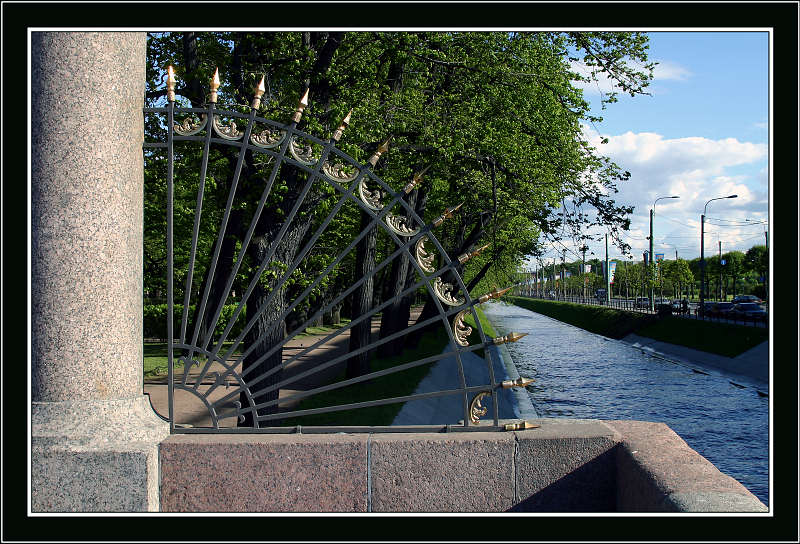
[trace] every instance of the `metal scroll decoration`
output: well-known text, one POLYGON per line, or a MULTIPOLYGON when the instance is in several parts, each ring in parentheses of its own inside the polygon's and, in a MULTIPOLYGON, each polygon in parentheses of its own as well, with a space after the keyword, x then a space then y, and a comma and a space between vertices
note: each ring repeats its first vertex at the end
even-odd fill
POLYGON ((372 191, 368 189, 363 179, 359 183, 358 191, 359 189, 359 196, 366 206, 375 211, 380 211, 383 207, 381 200, 382 194, 379 188, 378 190, 372 191))
POLYGON ((469 346, 468 337, 472 332, 474 330, 464 322, 464 318, 471 312, 467 309, 459 312, 454 319, 453 324, 453 332, 456 343, 464 347, 469 346))
POLYGON ((465 299, 454 296, 453 293, 454 288, 453 284, 442 281, 441 277, 436 277, 433 283, 433 290, 435 294, 441 301, 450 306, 459 306, 463 304, 465 299))
POLYGON ((387 214, 385 221, 388 227, 397 235, 405 237, 413 236, 420 232, 420 229, 409 226, 409 220, 403 216, 396 216, 391 214, 387 214))
POLYGON ((310 143, 302 142, 297 136, 293 136, 290 142, 289 151, 293 158, 304 165, 309 166, 314 165, 318 160, 314 158, 313 149, 310 143))
POLYGON ((421 236, 415 244, 415 256, 421 269, 427 273, 432 273, 436 270, 433 265, 435 254, 426 250, 424 244, 428 240, 427 236, 421 236))
POLYGON ((206 126, 207 120, 207 115, 203 114, 199 119, 193 115, 188 116, 180 123, 174 123, 173 129, 176 134, 183 136, 191 136, 199 133, 206 126))
POLYGON ((343 164, 333 164, 329 161, 325 161, 322 166, 322 173, 329 179, 337 183, 345 185, 355 180, 359 174, 359 170, 352 171, 348 171, 349 169, 347 165, 343 164))
POLYGON ((233 118, 227 124, 223 123, 218 115, 214 115, 212 124, 215 132, 222 138, 234 141, 240 139, 244 133, 238 129, 233 118))
POLYGON ((280 130, 268 127, 258 133, 251 134, 250 140, 253 145, 266 149, 270 149, 278 147, 284 140, 287 134, 286 130, 280 130))
POLYGON ((470 420, 472 424, 477 424, 480 418, 486 415, 488 408, 482 405, 481 401, 485 398, 491 395, 487 392, 481 392, 474 397, 470 404, 469 408, 470 420))

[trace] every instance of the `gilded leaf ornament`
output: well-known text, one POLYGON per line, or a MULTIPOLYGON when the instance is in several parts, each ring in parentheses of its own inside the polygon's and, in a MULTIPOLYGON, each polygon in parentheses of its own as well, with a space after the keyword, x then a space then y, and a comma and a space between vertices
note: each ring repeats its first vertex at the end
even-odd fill
POLYGON ((427 273, 431 273, 435 271, 435 269, 432 265, 435 257, 434 253, 426 251, 424 244, 428 240, 428 236, 423 236, 415 243, 415 253, 416 259, 421 269, 427 273))
POLYGON ((409 220, 403 216, 396 216, 391 214, 387 214, 385 221, 387 225, 394 233, 405 237, 412 236, 418 233, 421 229, 412 227, 408 224, 409 220))
POLYGON ((289 151, 293 158, 299 162, 307 166, 310 166, 317 162, 313 155, 313 150, 311 144, 307 143, 301 143, 296 136, 293 137, 289 146, 289 151))
POLYGON ((222 138, 229 140, 237 140, 245 134, 236 127, 234 120, 230 120, 229 124, 226 124, 220 120, 219 116, 214 115, 212 125, 216 133, 222 138))
POLYGON ((252 144, 262 148, 274 148, 280 145, 284 140, 287 134, 286 131, 270 128, 269 127, 257 134, 251 134, 250 140, 252 144))
POLYGON ((463 347, 469 346, 467 339, 472 332, 472 328, 464 322, 464 319, 471 309, 467 309, 457 313, 453 323, 453 331, 456 342, 463 347))
POLYGON ((186 117, 180 124, 174 122, 173 128, 174 132, 183 136, 190 136, 199 133, 206 125, 207 119, 207 115, 202 115, 200 119, 195 116, 186 117))
POLYGON ((322 167, 322 171, 325 176, 332 181, 342 184, 346 184, 356 179, 359 173, 357 169, 355 172, 348 172, 348 166, 344 164, 333 164, 329 161, 325 161, 322 167))
POLYGON ((380 200, 382 196, 380 189, 373 191, 369 190, 366 186, 363 178, 359 184, 359 195, 362 201, 371 209, 375 211, 378 211, 382 209, 383 205, 380 200))
POLYGON ((433 290, 437 297, 443 302, 451 306, 456 306, 464 304, 464 300, 459 298, 454 297, 452 293, 453 289, 453 285, 451 283, 443 282, 441 277, 436 277, 433 283, 433 290))

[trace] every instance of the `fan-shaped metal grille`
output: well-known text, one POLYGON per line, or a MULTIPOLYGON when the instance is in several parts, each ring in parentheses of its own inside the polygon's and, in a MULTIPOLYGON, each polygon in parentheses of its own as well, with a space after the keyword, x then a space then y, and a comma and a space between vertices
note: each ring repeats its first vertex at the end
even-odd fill
POLYGON ((427 224, 402 197, 414 188, 419 176, 398 192, 372 172, 379 156, 387 151, 388 141, 363 165, 336 147, 350 116, 327 141, 297 129, 307 96, 302 100, 290 123, 283 124, 257 116, 260 94, 248 113, 217 109, 215 91, 205 108, 178 107, 171 89, 166 107, 145 108, 145 114, 160 116, 166 141, 144 143, 145 148, 163 149, 166 155, 167 229, 167 316, 174 316, 175 247, 188 254, 179 332, 169 317, 167 325, 169 416, 173 432, 286 432, 499 430, 497 389, 511 385, 496 381, 489 344, 515 340, 513 336, 487 340, 473 306, 501 295, 500 290, 473 300, 454 267, 471 255, 452 260, 437 239, 435 229, 459 208, 451 207, 427 224), (387 342, 404 338, 438 323, 446 330, 449 349, 353 377, 328 378, 305 390, 294 389, 292 384, 339 369, 348 359, 369 352, 387 342), (330 391, 341 391, 447 359, 452 360, 456 387, 436 391, 345 402, 308 408, 301 402, 330 391), (363 315, 351 315, 351 322, 320 335, 301 337, 309 327, 404 254, 418 279, 393 298, 379 302, 363 315), (347 337, 358 324, 370 321, 399 297, 412 295, 421 288, 428 290, 438 313, 396 333, 344 352, 325 354, 323 347, 347 337), (273 334, 286 326, 287 316, 320 292, 327 280, 375 228, 390 242, 383 259, 331 299, 311 307, 316 309, 266 347, 254 333, 261 330, 273 334), (446 396, 460 404, 461 421, 425 426, 351 425, 347 418, 351 411, 446 396), (249 152, 250 160, 266 166, 261 193, 224 285, 224 296, 209 296, 232 214, 240 207, 239 181, 249 152), (205 193, 210 178, 218 182, 209 161, 212 150, 223 147, 237 149, 227 200, 220 214, 216 241, 206 256, 198 245, 205 193), (176 184, 184 193, 191 184, 175 179, 176 163, 184 172, 190 163, 186 146, 194 146, 199 166, 190 240, 174 240, 176 184), (269 240, 257 239, 256 227, 266 207, 281 201, 275 190, 277 179, 292 172, 294 197, 286 200, 282 224, 271 227, 269 240), (326 231, 347 210, 368 217, 359 234, 335 247, 316 248, 326 231), (285 296, 287 283, 296 275, 303 262, 324 253, 326 266, 318 265, 315 278, 306 278, 303 288, 296 287, 265 326, 264 317, 276 297, 285 296), (310 225, 290 262, 276 268, 274 259, 283 239, 299 221, 310 225), (181 424, 175 406, 176 395, 190 396, 207 416, 205 425, 181 424), (465 356, 483 350, 484 382, 468 383, 465 377, 465 356), (342 418, 334 425, 301 424, 305 416, 339 413, 342 418), (300 211, 309 195, 327 191, 326 202, 312 213, 300 211), (272 278, 256 309, 252 296, 266 274, 272 278), (480 341, 470 346, 466 339, 473 329, 463 322, 471 314, 480 341), (254 243, 263 243, 260 263, 246 256, 254 243), (287 377, 285 371, 304 359, 312 363, 287 377), (491 408, 494 423, 475 422, 491 408), (204 282, 196 271, 207 258, 204 282), (235 285, 248 285, 240 296, 234 296, 235 285), (233 313, 223 311, 228 301, 234 301, 233 313), (266 370, 262 362, 281 357, 266 370), (480 403, 488 396, 492 401, 489 407, 480 403), (211 315, 204 329, 201 316, 211 315), (182 146, 177 160, 175 146, 182 146))

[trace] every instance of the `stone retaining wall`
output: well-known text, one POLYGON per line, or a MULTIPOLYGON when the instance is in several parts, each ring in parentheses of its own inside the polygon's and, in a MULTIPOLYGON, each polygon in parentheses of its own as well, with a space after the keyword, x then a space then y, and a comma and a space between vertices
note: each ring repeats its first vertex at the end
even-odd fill
POLYGON ((160 444, 160 504, 164 512, 650 512, 768 512, 767 507, 737 481, 719 471, 664 424, 635 421, 537 419, 540 428, 519 432, 275 435, 258 434, 214 435, 191 434, 170 436, 160 444))

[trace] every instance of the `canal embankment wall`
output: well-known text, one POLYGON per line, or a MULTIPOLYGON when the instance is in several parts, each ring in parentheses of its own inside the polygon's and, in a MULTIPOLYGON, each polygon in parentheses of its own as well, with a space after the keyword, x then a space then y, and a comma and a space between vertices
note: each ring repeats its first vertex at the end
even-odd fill
MULTIPOLYGON (((752 347, 732 356, 718 354, 675 343, 676 334, 660 338, 663 328, 654 326, 659 323, 659 316, 602 307, 533 299, 522 297, 505 297, 510 303, 594 333, 621 341, 653 356, 702 371, 721 371, 756 389, 763 394, 769 393, 770 353, 768 340, 750 342, 752 347), (640 334, 645 328, 648 336, 640 334)), ((766 337, 765 331, 739 325, 732 325, 722 328, 718 324, 692 320, 691 326, 695 331, 695 346, 698 338, 706 338, 709 344, 719 345, 731 340, 732 330, 742 329, 742 335, 754 335, 756 339, 766 337)))
POLYGON ((160 504, 162 512, 676 512, 735 512, 766 513, 770 510, 740 483, 726 475, 690 447, 665 424, 640 421, 610 421, 548 418, 531 420, 539 427, 530 430, 501 432, 345 434, 300 434, 172 435, 159 444, 160 504))

